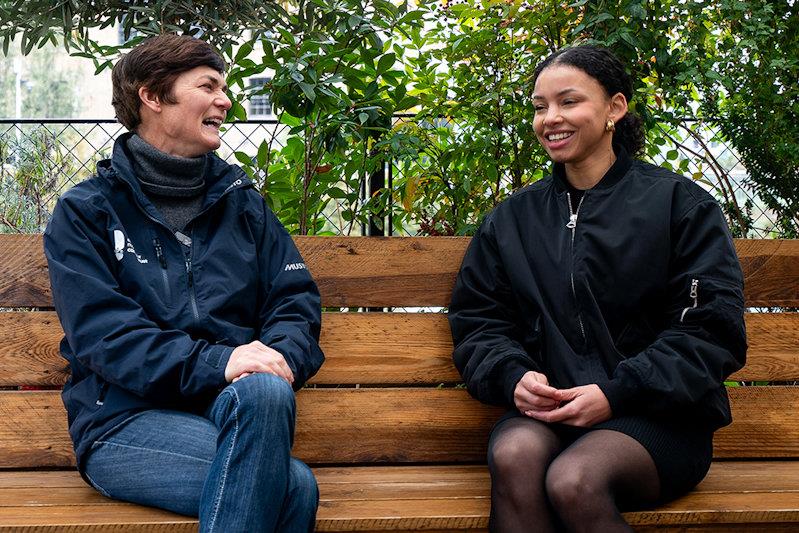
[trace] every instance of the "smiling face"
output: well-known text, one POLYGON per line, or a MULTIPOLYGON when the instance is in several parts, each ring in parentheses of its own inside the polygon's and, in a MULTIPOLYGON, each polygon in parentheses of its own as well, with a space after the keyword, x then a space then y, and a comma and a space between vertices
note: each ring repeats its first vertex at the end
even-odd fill
POLYGON ((556 63, 544 69, 537 78, 533 96, 535 109, 534 128, 537 138, 553 161, 566 164, 568 173, 570 167, 589 167, 600 166, 613 158, 612 133, 605 130, 608 119, 618 122, 627 111, 626 99, 620 93, 609 97, 599 82, 578 68, 556 63))
POLYGON ((232 103, 226 94, 227 87, 221 74, 211 67, 201 66, 182 73, 175 80, 171 92, 173 104, 163 102, 143 87, 139 91, 141 102, 141 122, 136 132, 146 141, 163 152, 184 157, 196 157, 217 149, 220 145, 219 129, 232 103))

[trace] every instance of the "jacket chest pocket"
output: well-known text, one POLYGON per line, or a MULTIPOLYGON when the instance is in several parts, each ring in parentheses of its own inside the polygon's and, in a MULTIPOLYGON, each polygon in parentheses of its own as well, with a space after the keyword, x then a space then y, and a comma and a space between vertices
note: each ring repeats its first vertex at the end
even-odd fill
POLYGON ((164 315, 164 310, 174 308, 175 304, 176 291, 172 281, 179 275, 178 266, 174 261, 168 262, 163 243, 158 237, 153 237, 150 242, 149 255, 152 259, 141 270, 140 275, 144 278, 141 283, 142 293, 134 297, 148 313, 155 317, 164 315))

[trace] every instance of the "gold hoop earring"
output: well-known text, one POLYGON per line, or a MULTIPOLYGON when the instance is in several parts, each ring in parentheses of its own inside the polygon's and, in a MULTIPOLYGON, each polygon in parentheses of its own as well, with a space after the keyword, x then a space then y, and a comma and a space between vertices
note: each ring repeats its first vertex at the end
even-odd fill
POLYGON ((605 130, 607 132, 614 132, 615 130, 615 123, 612 119, 608 119, 606 123, 605 130))

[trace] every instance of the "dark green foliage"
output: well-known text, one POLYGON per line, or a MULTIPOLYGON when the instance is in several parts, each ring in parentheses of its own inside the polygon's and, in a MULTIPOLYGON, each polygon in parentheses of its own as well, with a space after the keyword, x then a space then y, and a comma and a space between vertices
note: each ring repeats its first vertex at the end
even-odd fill
POLYGON ((235 154, 283 222, 299 233, 348 232, 373 214, 384 215, 389 203, 395 206, 390 222, 397 228, 417 228, 424 234, 469 234, 498 200, 543 176, 549 165, 533 134, 530 98, 533 67, 551 52, 570 43, 601 43, 611 48, 629 66, 635 83, 632 109, 645 120, 649 157, 714 189, 737 237, 751 233, 758 205, 737 200, 730 166, 705 140, 708 126, 736 148, 750 177, 744 185, 757 192, 778 219, 774 234, 787 237, 799 234, 799 99, 798 8, 793 0, 664 0, 575 1, 571 3, 515 0, 419 0, 414 8, 384 0, 303 0, 298 2, 157 0, 132 0, 125 2, 80 2, 61 0, 0 0, 0 37, 6 50, 16 36, 24 52, 47 42, 62 41, 75 54, 93 59, 99 71, 144 35, 171 32, 200 34, 217 47, 231 66, 228 78, 235 101, 230 117, 246 118, 243 102, 257 91, 268 93, 290 135, 284 147, 267 138, 254 153, 235 154), (140 35, 122 47, 100 46, 88 38, 88 29, 118 23, 140 35), (393 186, 364 197, 366 178, 388 159, 395 161, 393 186), (272 75, 272 82, 259 89, 248 88, 244 80, 259 74, 272 75), (404 110, 415 114, 391 127, 391 115, 404 110))

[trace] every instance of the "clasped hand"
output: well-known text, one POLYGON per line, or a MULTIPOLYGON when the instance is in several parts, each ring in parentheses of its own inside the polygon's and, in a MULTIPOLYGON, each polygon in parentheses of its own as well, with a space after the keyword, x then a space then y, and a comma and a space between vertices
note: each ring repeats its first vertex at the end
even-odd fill
POLYGON ((235 382, 240 379, 255 373, 269 373, 286 379, 292 385, 294 381, 293 373, 282 354, 258 341, 254 341, 248 344, 239 346, 233 350, 225 369, 225 378, 227 382, 235 382))
POLYGON ((534 371, 528 371, 516 385, 514 393, 514 402, 519 411, 527 416, 546 423, 560 423, 568 425, 583 427, 589 427, 609 419, 612 413, 607 399, 597 384, 584 385, 568 389, 557 389, 550 386, 545 375, 534 371))

